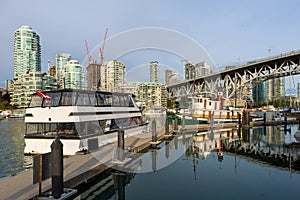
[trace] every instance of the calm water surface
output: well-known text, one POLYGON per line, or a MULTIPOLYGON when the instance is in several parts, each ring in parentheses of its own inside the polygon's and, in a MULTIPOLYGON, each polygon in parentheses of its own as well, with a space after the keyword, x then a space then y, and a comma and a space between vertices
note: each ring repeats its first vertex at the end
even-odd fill
MULTIPOLYGON (((222 132, 202 134, 194 136, 196 134, 180 134, 168 142, 164 141, 158 150, 150 150, 140 157, 138 173, 124 173, 112 169, 94 181, 87 184, 85 188, 81 190, 77 199, 126 199, 130 200, 165 199, 244 199, 270 199, 274 200, 293 199, 299 199, 300 175, 300 165, 297 161, 300 156, 300 148, 298 142, 293 136, 299 125, 260 127, 248 131, 226 130, 222 132), (291 146, 288 144, 296 144, 291 146)), ((31 163, 31 157, 23 156, 24 144, 24 123, 22 119, 5 119, 0 121, 0 178, 25 170, 31 163)))
POLYGON ((28 167, 30 167, 32 162, 31 156, 24 156, 24 137, 23 139, 25 128, 24 119, 2 119, 0 122, 0 178, 6 176, 12 175, 24 170, 28 167))
POLYGON ((174 153, 176 153, 174 141, 169 141, 169 150, 166 152, 166 142, 161 144, 161 149, 157 151, 153 161, 153 151, 146 153, 141 159, 142 167, 150 167, 147 163, 152 161, 152 172, 144 173, 127 173, 123 174, 115 171, 107 173, 106 177, 91 184, 77 199, 122 199, 136 200, 141 199, 145 200, 149 199, 190 199, 232 199, 242 200, 265 199, 275 200, 290 199, 299 199, 299 193, 300 179, 299 162, 292 163, 290 157, 294 160, 300 158, 300 151, 299 146, 288 147, 287 144, 299 142, 294 138, 294 134, 298 126, 277 126, 270 127, 263 128, 263 127, 252 129, 243 133, 238 138, 236 130, 232 131, 226 131, 220 134, 193 137, 189 142, 185 142, 181 135, 178 138, 178 150, 183 149, 183 154, 174 162, 161 169, 154 169, 158 168, 163 159, 170 159, 174 153), (219 156, 220 150, 220 141, 222 141, 222 147, 223 157, 219 156), (232 144, 236 144, 235 148, 232 144))

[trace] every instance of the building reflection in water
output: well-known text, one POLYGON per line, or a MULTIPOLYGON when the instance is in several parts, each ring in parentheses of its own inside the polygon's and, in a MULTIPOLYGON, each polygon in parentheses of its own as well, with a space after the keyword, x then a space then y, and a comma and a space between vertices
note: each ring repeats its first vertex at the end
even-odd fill
POLYGON ((233 129, 228 129, 216 132, 212 130, 202 133, 198 133, 193 139, 193 143, 186 151, 186 156, 192 158, 196 156, 198 158, 205 159, 212 153, 216 153, 217 158, 221 163, 224 158, 223 153, 228 152, 241 156, 248 157, 262 163, 269 164, 278 167, 282 167, 291 170, 300 170, 300 144, 295 139, 292 132, 296 132, 285 126, 268 126, 266 127, 259 127, 251 129, 245 129, 241 128, 233 129))
MULTIPOLYGON (((164 159, 168 159, 173 155, 171 149, 177 149, 180 142, 184 147, 185 156, 182 160, 190 162, 193 166, 194 179, 197 179, 197 167, 201 163, 198 161, 208 158, 210 155, 221 163, 226 159, 226 154, 234 155, 236 161, 236 157, 241 157, 245 159, 251 159, 252 162, 259 162, 259 163, 288 170, 300 170, 300 148, 299 144, 295 139, 293 135, 295 131, 292 131, 283 126, 271 126, 267 127, 260 127, 248 129, 241 128, 217 130, 212 129, 206 132, 189 134, 180 133, 171 140, 167 140, 162 144, 166 149, 160 148, 149 150, 150 155, 151 167, 153 172, 160 169, 158 166, 161 161, 159 158, 163 154, 164 159)), ((106 174, 99 178, 97 183, 93 182, 87 191, 81 192, 80 199, 108 199, 113 197, 120 200, 124 200, 126 196, 125 193, 125 188, 135 177, 136 173, 127 173, 114 170, 109 170, 106 174)), ((143 163, 139 163, 140 168, 143 163)))

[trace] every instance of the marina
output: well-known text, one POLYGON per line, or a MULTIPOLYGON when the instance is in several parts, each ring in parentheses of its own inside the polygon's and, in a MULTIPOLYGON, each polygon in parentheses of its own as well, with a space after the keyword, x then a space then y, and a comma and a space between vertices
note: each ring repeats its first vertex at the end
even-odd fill
MULTIPOLYGON (((158 139, 162 141, 155 149, 151 148, 149 135, 138 138, 130 137, 125 139, 125 148, 131 147, 133 152, 140 152, 129 156, 133 159, 124 167, 118 167, 115 162, 110 162, 116 155, 111 154, 115 146, 111 145, 101 149, 100 154, 93 153, 72 156, 64 158, 64 187, 75 188, 79 192, 71 198, 84 199, 164 199, 168 198, 179 199, 185 198, 192 199, 198 199, 200 194, 202 199, 223 198, 229 198, 238 199, 243 198, 282 199, 277 197, 293 198, 297 190, 296 186, 300 180, 299 165, 300 148, 294 134, 298 129, 298 125, 274 126, 261 126, 248 129, 239 128, 234 124, 212 129, 207 126, 205 131, 204 125, 198 125, 197 129, 202 127, 201 132, 195 131, 195 125, 186 124, 183 132, 181 125, 172 137, 163 137, 165 129, 161 126, 157 126, 159 133, 158 139), (244 188, 255 190, 249 196, 245 197, 245 192, 244 188), (274 186, 279 184, 282 189, 280 193, 273 190, 274 186), (235 187, 236 193, 225 192, 235 187), (255 184, 259 179, 261 184, 255 184), (203 190, 195 189, 199 187, 203 190)), ((4 172, 0 180, 1 190, 1 199, 29 199, 37 195, 38 185, 32 183, 33 170, 25 164, 30 156, 14 155, 21 164, 14 173, 4 172), (18 181, 18 190, 14 190, 10 183, 15 186, 18 181), (20 177, 26 181, 19 182, 20 177)), ((24 127, 23 119, 3 119, 0 125, 19 123, 20 128, 24 127)), ((50 179, 42 181, 44 194, 51 189, 50 179)), ((21 130, 10 128, 17 132, 21 130)), ((173 131, 171 125, 169 131, 173 131)), ((20 140, 18 145, 23 144, 20 140)))
POLYGON ((300 171, 300 41, 297 36, 299 13, 295 3, 277 2, 231 1, 193 1, 188 3, 181 1, 168 1, 128 2, 118 1, 72 1, 48 2, 8 1, 2 5, 1 38, 0 109, 0 200, 169 200, 213 200, 217 199, 240 200, 294 200, 299 199, 300 171))

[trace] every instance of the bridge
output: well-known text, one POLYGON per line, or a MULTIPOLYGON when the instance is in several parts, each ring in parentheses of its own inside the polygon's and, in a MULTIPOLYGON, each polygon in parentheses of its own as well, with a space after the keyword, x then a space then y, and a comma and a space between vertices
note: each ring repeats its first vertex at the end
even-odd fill
MULTIPOLYGON (((224 105, 229 105, 233 106, 240 105, 244 105, 246 100, 252 99, 252 89, 259 86, 259 84, 267 80, 272 79, 273 81, 271 87, 279 84, 278 79, 279 77, 292 76, 300 73, 300 50, 299 50, 275 56, 250 62, 246 64, 234 67, 229 67, 224 70, 193 79, 183 81, 177 84, 167 86, 168 94, 168 98, 177 98, 201 94, 207 94, 213 98, 217 97, 218 94, 222 94, 224 101, 224 105)), ((275 95, 285 96, 286 95, 277 93, 272 95, 275 95)))

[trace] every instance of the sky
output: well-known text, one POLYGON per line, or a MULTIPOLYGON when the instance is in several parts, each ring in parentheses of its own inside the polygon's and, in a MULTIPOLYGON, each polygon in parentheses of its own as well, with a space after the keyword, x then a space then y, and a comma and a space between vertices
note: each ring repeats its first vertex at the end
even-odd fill
MULTIPOLYGON (((80 0, 49 1, 25 0, 1 0, 0 5, 0 86, 3 86, 6 79, 13 79, 13 54, 14 32, 23 25, 29 25, 40 37, 41 45, 42 67, 43 71, 47 72, 47 61, 50 60, 50 64, 54 65, 55 55, 62 52, 69 53, 85 67, 87 55, 85 45, 86 39, 90 50, 96 58, 103 40, 105 29, 108 28, 107 42, 103 54, 107 58, 113 42, 115 48, 130 47, 127 52, 117 55, 118 59, 124 62, 127 71, 135 75, 127 77, 127 81, 136 81, 137 73, 141 79, 146 79, 146 68, 150 61, 157 60, 164 69, 174 69, 182 75, 183 67, 182 57, 193 59, 201 49, 205 52, 212 61, 217 69, 221 69, 229 65, 237 65, 245 62, 300 49, 300 14, 299 10, 300 2, 296 0, 254 0, 248 1, 226 0, 153 0, 149 1, 143 0, 111 0, 107 1, 97 0, 84 1, 80 0), (122 43, 115 43, 127 33, 131 33, 147 27, 154 27, 158 30, 166 30, 172 33, 172 40, 168 41, 169 37, 162 37, 159 43, 169 43, 162 48, 157 43, 155 47, 144 46, 140 49, 134 45, 136 41, 132 34, 130 40, 126 40, 122 43), (185 50, 189 48, 188 44, 189 40, 200 46, 191 53, 185 50), (169 50, 170 44, 176 44, 178 52, 169 50), (133 73, 138 66, 143 66, 145 70, 137 70, 133 73), (182 39, 176 38, 178 33, 182 39)), ((151 36, 142 35, 143 39, 152 41, 151 36)), ((158 31, 153 35, 161 33, 158 31)))

